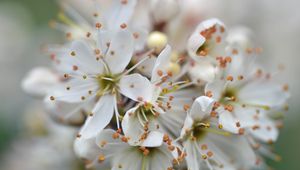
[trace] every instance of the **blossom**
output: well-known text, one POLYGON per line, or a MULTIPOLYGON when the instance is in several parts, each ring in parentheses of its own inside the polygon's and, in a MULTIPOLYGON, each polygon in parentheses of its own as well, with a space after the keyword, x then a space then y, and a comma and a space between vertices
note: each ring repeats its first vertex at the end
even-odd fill
POLYGON ((287 86, 278 84, 272 77, 273 76, 257 66, 255 60, 256 53, 254 48, 247 48, 245 49, 240 46, 230 47, 230 57, 224 58, 220 57, 220 65, 223 69, 222 70, 214 81, 206 85, 205 90, 206 94, 220 103, 221 107, 217 111, 219 114, 219 123, 222 124, 223 128, 231 132, 244 134, 244 130, 258 139, 264 142, 272 142, 276 140, 278 136, 278 132, 276 122, 273 121, 270 115, 274 110, 285 107, 289 94, 287 91, 287 86))
POLYGON ((181 139, 183 142, 183 149, 186 154, 185 158, 187 163, 188 168, 192 170, 206 169, 228 169, 249 168, 255 165, 256 157, 252 149, 245 139, 240 136, 236 136, 224 131, 220 130, 218 126, 217 121, 213 115, 212 117, 212 113, 215 102, 214 100, 205 96, 202 96, 197 98, 191 107, 189 111, 185 121, 184 126, 181 132, 181 139))
POLYGON ((130 61, 133 54, 133 37, 128 30, 123 30, 118 32, 115 36, 108 40, 104 39, 106 34, 101 34, 97 44, 99 48, 95 48, 91 46, 86 42, 82 40, 73 41, 69 50, 67 50, 69 55, 61 59, 62 67, 68 67, 63 69, 68 72, 63 75, 68 79, 63 86, 59 86, 50 93, 49 96, 50 100, 61 101, 71 103, 83 103, 74 108, 78 110, 95 101, 97 101, 94 106, 87 119, 85 124, 81 129, 79 136, 86 138, 92 137, 109 123, 115 111, 118 126, 118 119, 119 115, 117 107, 117 103, 120 97, 120 89, 131 88, 127 83, 131 83, 131 81, 124 84, 119 83, 124 81, 122 79, 137 81, 142 81, 142 77, 136 74, 128 75, 124 75, 127 73, 122 73, 130 61), (118 87, 120 86, 127 86, 125 87, 118 87), (63 64, 65 62, 68 64, 63 64))
MULTIPOLYGON (((147 143, 147 146, 151 146, 159 144, 162 142, 164 135, 174 139, 178 136, 185 117, 185 110, 192 102, 197 95, 194 93, 197 91, 190 89, 183 89, 189 85, 185 81, 170 83, 166 80, 173 76, 172 71, 172 66, 170 69, 171 55, 171 47, 167 45, 157 58, 152 71, 151 81, 145 78, 143 82, 136 83, 133 88, 120 89, 122 90, 130 90, 125 93, 132 95, 127 96, 139 103, 136 106, 128 110, 123 118, 122 125, 125 135, 130 138, 129 142, 133 145, 145 145, 144 141, 151 140, 153 143, 147 143)), ((129 84, 126 81, 125 84, 129 84)), ((123 83, 121 79, 121 84, 123 83)))
POLYGON ((58 13, 58 21, 54 21, 50 22, 51 26, 66 33, 66 37, 70 40, 74 40, 84 38, 91 42, 95 41, 100 30, 104 31, 108 31, 112 34, 117 32, 125 28, 129 28, 134 36, 135 48, 139 50, 142 49, 145 42, 145 38, 147 35, 147 31, 145 28, 134 26, 131 22, 132 15, 137 2, 136 0, 115 0, 113 1, 91 2, 92 9, 87 8, 92 11, 89 11, 89 16, 82 16, 85 11, 74 9, 70 2, 61 2, 60 4, 64 12, 58 13))
MULTIPOLYGON (((173 161, 176 155, 175 151, 172 152, 174 146, 165 144, 165 143, 155 147, 133 146, 127 143, 128 137, 121 135, 117 132, 109 129, 105 129, 97 135, 96 143, 99 147, 91 147, 85 151, 99 151, 98 155, 90 162, 85 166, 90 167, 95 167, 99 169, 123 169, 139 170, 143 170, 150 169, 148 170, 165 169, 172 169, 173 165, 173 161)), ((80 149, 86 149, 86 147, 77 147, 80 149)))

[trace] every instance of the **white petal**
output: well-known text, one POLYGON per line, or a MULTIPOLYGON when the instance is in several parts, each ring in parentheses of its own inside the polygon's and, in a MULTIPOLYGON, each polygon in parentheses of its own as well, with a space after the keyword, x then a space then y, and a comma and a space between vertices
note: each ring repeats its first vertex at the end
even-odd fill
POLYGON ((223 126, 223 130, 228 131, 232 133, 233 133, 237 134, 239 131, 239 127, 236 126, 237 122, 241 122, 239 120, 234 117, 233 117, 232 113, 229 112, 225 110, 221 111, 219 111, 219 124, 220 124, 223 126))
POLYGON ((116 30, 120 29, 120 25, 124 23, 127 24, 132 15, 134 11, 134 8, 137 2, 136 0, 127 0, 127 2, 123 4, 122 1, 118 0, 113 0, 111 7, 105 15, 106 20, 107 24, 107 29, 112 30, 116 30))
POLYGON ((150 7, 150 9, 153 15, 153 17, 156 23, 161 23, 166 22, 173 18, 178 12, 179 8, 179 3, 175 0, 166 0, 162 1, 158 0, 151 0, 150 7))
MULTIPOLYGON (((51 91, 49 91, 48 95, 54 97, 56 101, 61 101, 71 103, 75 103, 84 102, 94 96, 90 94, 89 95, 89 91, 95 92, 98 88, 98 84, 94 79, 90 78, 84 79, 80 77, 76 77, 62 84, 57 85, 57 86, 52 88, 51 91), (86 99, 82 100, 82 98, 83 97, 86 99)), ((50 100, 48 96, 46 99, 50 100)))
MULTIPOLYGON (((231 164, 230 160, 234 160, 234 164, 238 167, 247 169, 254 166, 257 159, 256 160, 256 155, 250 145, 247 141, 245 137, 237 136, 233 135, 228 137, 219 136, 221 135, 210 134, 209 136, 211 143, 211 144, 215 144, 215 147, 210 146, 210 144, 208 144, 208 148, 213 149, 212 151, 217 153, 215 154, 216 156, 218 152, 223 152, 225 157, 225 154, 228 159, 227 164, 227 166, 231 166, 231 164), (218 149, 215 151, 213 150, 218 149)), ((225 164, 223 168, 228 168, 225 164)))
POLYGON ((204 44, 206 40, 205 37, 204 37, 198 32, 194 32, 189 38, 187 44, 187 49, 189 54, 193 59, 198 60, 200 60, 197 58, 200 58, 197 53, 199 48, 204 44))
POLYGON ((129 137, 129 143, 132 145, 137 145, 139 142, 140 135, 143 134, 143 128, 138 119, 135 113, 135 112, 138 108, 138 106, 133 108, 132 108, 126 112, 126 113, 122 121, 122 125, 123 131, 126 137, 129 137))
POLYGON ((23 80, 22 83, 22 87, 24 91, 32 95, 40 97, 44 97, 50 89, 51 88, 55 85, 59 83, 59 79, 58 75, 53 72, 49 69, 47 68, 39 67, 31 70, 23 80))
POLYGON ((155 154, 154 156, 150 158, 149 162, 150 168, 149 170, 160 170, 158 169, 166 170, 170 167, 172 167, 172 161, 174 158, 168 149, 164 144, 163 146, 158 148, 155 150, 155 154))
POLYGON ((198 152, 196 148, 198 146, 195 146, 195 142, 194 142, 190 140, 189 140, 185 142, 184 143, 184 148, 186 149, 187 157, 186 155, 185 159, 187 163, 188 168, 191 170, 200 170, 202 168, 201 163, 203 163, 202 160, 200 153, 198 152))
POLYGON ((167 69, 170 61, 171 55, 171 48, 168 44, 158 56, 154 66, 152 72, 151 82, 155 82, 160 80, 161 77, 160 77, 157 72, 160 71, 158 70, 162 71, 163 75, 166 75, 167 73, 167 69))
POLYGON ((123 30, 118 32, 117 32, 112 39, 107 53, 105 57, 105 60, 111 72, 111 73, 115 74, 120 73, 124 70, 129 63, 133 54, 134 46, 134 44, 133 37, 129 31, 123 30))
POLYGON ((268 118, 264 116, 261 116, 257 124, 259 125, 259 128, 255 130, 252 128, 250 128, 250 132, 255 138, 260 140, 264 142, 271 142, 269 141, 275 142, 277 140, 279 133, 279 132, 276 126, 275 122, 273 122, 268 118))
POLYGON ((289 94, 283 90, 282 86, 276 84, 270 81, 266 80, 255 80, 247 84, 242 88, 241 89, 238 94, 238 97, 241 101, 241 103, 260 106, 265 107, 263 106, 272 107, 270 108, 275 107, 281 106, 286 103, 288 98, 289 98, 289 94))
POLYGON ((192 127, 194 121, 193 121, 192 117, 188 114, 186 117, 183 128, 182 128, 180 136, 182 139, 186 134, 187 130, 190 130, 192 127))
POLYGON ((163 142, 163 138, 164 134, 160 132, 156 131, 151 131, 148 135, 146 139, 142 142, 141 146, 150 147, 156 147, 161 146, 163 142))
POLYGON ((226 87, 226 81, 222 80, 220 80, 216 79, 216 80, 210 83, 207 83, 205 87, 205 93, 211 92, 212 94, 212 98, 217 101, 219 101, 221 97, 225 87, 226 87))
POLYGON ((190 113, 191 117, 195 120, 195 119, 199 119, 202 120, 204 118, 209 116, 211 112, 215 101, 211 98, 204 96, 200 96, 202 97, 198 97, 194 102, 191 108, 190 113))
POLYGON ((70 56, 65 56, 70 58, 70 60, 74 60, 73 62, 78 66, 78 70, 81 70, 86 73, 91 74, 98 74, 103 72, 103 66, 100 62, 96 60, 96 56, 93 52, 92 48, 91 47, 86 41, 81 40, 77 40, 72 43, 70 53, 73 52, 75 52, 75 56, 71 56, 71 54, 68 55, 70 56))
POLYGON ((114 96, 110 95, 105 95, 101 97, 94 108, 92 112, 93 114, 93 116, 89 116, 86 121, 80 132, 81 137, 84 138, 88 138, 95 137, 97 133, 98 133, 102 130, 108 125, 112 118, 114 113, 114 96))
POLYGON ((136 73, 134 74, 127 75, 122 77, 119 83, 120 90, 122 94, 128 97, 133 100, 137 101, 141 101, 152 102, 156 88, 155 87, 147 78, 139 74, 136 73))
POLYGON ((217 72, 217 68, 212 65, 212 64, 205 62, 197 62, 189 68, 189 73, 194 82, 199 82, 199 80, 203 82, 211 82, 215 79, 217 72))
POLYGON ((92 160, 96 158, 100 152, 98 146, 96 144, 96 139, 94 138, 90 138, 86 139, 82 138, 76 138, 74 144, 74 151, 77 156, 82 159, 92 160))

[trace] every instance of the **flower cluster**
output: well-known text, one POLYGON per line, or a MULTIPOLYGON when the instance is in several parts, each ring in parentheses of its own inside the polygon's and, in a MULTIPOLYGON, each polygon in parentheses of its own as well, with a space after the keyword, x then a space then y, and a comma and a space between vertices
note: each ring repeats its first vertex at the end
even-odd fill
POLYGON ((277 83, 273 75, 256 63, 256 57, 261 53, 261 49, 254 46, 246 30, 227 30, 226 26, 218 19, 210 19, 201 21, 201 17, 190 11, 191 3, 174 0, 161 1, 114 0, 95 3, 91 16, 87 19, 81 15, 68 4, 61 4, 65 12, 58 15, 59 21, 52 21, 50 25, 65 32, 68 41, 61 45, 49 45, 46 50, 53 62, 53 68, 37 68, 30 72, 23 82, 24 91, 44 98, 45 106, 53 119, 61 123, 80 127, 74 145, 75 152, 84 162, 87 168, 122 170, 173 170, 227 169, 231 170, 261 168, 267 167, 263 160, 264 155, 277 160, 280 157, 271 151, 270 144, 276 141, 281 123, 280 117, 287 108, 286 103, 289 96, 287 85, 277 83))

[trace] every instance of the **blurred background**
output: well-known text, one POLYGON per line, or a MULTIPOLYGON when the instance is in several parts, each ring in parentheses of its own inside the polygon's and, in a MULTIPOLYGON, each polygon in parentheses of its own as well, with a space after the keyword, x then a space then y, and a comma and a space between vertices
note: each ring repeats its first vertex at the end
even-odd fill
MULTIPOLYGON (((0 105, 0 165, 7 170, 23 169, 27 170, 40 170, 34 163, 37 159, 50 170, 74 169, 76 160, 72 153, 72 137, 77 130, 69 127, 60 127, 46 118, 39 101, 27 95, 21 90, 20 83, 28 71, 35 66, 49 66, 49 58, 41 53, 42 44, 63 42, 63 35, 58 31, 49 28, 48 24, 51 19, 55 18, 59 10, 56 0, 0 0, 0 105), (69 140, 59 141, 60 136, 69 136, 69 140), (54 131, 49 131, 46 127, 51 127, 54 131), (59 161, 64 162, 64 166, 60 166, 59 161), (33 165, 26 165, 31 161, 33 165), (60 152, 63 148, 64 154, 60 152), (45 137, 44 133, 49 134, 45 137), (30 136, 39 136, 33 138, 30 136)), ((260 59, 267 69, 275 71, 278 65, 285 65, 285 69, 279 78, 290 85, 292 97, 289 102, 290 109, 285 118, 285 125, 275 146, 276 151, 282 158, 281 162, 269 162, 272 167, 280 170, 287 169, 296 170, 300 168, 299 146, 300 140, 300 117, 299 94, 300 90, 299 77, 300 69, 299 65, 300 29, 300 14, 299 9, 300 1, 294 0, 281 1, 277 0, 210 0, 213 5, 206 9, 205 2, 199 9, 207 10, 206 18, 216 17, 221 19, 228 27, 245 26, 251 29, 255 34, 255 42, 264 49, 260 59)))

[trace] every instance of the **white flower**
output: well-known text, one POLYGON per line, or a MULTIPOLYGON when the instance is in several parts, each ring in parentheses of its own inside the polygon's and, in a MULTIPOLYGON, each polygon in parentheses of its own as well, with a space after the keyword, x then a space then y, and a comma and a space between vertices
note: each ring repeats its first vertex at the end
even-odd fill
POLYGON ((216 58, 225 55, 226 51, 225 32, 225 27, 223 23, 217 19, 210 19, 202 22, 198 25, 194 32, 190 37, 187 43, 187 49, 189 56, 193 59, 190 64, 191 69, 189 69, 189 74, 193 81, 197 82, 199 85, 204 83, 213 81, 218 71, 218 68, 216 68, 216 58))
POLYGON ((61 101, 71 103, 77 103, 78 105, 74 110, 78 110, 96 101, 96 102, 91 112, 80 132, 80 136, 87 138, 94 136, 100 131, 109 123, 115 111, 117 121, 117 125, 119 125, 118 119, 119 117, 117 103, 120 98, 120 92, 125 95, 120 89, 125 89, 130 88, 132 83, 136 82, 143 81, 143 77, 137 74, 125 75, 130 72, 122 73, 130 61, 133 54, 133 37, 128 30, 124 30, 117 32, 113 37, 109 37, 109 32, 100 33, 99 38, 96 45, 98 48, 91 47, 87 42, 80 40, 74 41, 68 51, 67 56, 63 56, 60 60, 61 67, 68 67, 61 70, 70 71, 65 73, 67 80, 64 84, 64 86, 59 86, 51 92, 49 94, 51 100, 61 101), (119 83, 126 81, 126 83, 119 83))
POLYGON ((286 90, 287 86, 278 84, 272 79, 272 75, 255 66, 255 55, 256 55, 252 49, 234 48, 231 53, 231 57, 227 57, 227 59, 221 58, 219 63, 225 68, 219 74, 215 81, 207 84, 205 88, 206 95, 211 97, 220 103, 221 107, 216 110, 219 114, 219 122, 224 128, 224 129, 234 133, 239 133, 243 134, 245 130, 256 138, 257 138, 265 142, 271 142, 276 140, 278 135, 277 127, 268 114, 270 110, 284 107, 289 96, 286 90))
POLYGON ((186 160, 189 170, 210 169, 229 169, 248 168, 255 165, 256 158, 254 153, 244 137, 232 135, 219 129, 216 118, 212 116, 213 107, 215 102, 210 98, 203 96, 196 99, 187 115, 184 126, 181 133, 181 138, 183 142, 183 150, 186 154, 186 160))
MULTIPOLYGON (((176 81, 173 83, 166 81, 173 76, 169 66, 171 59, 171 50, 170 46, 167 46, 158 57, 152 71, 151 82, 146 78, 139 82, 135 82, 133 88, 119 89, 128 95, 128 97, 138 102, 136 106, 128 110, 123 118, 122 125, 125 135, 130 138, 129 142, 133 145, 154 146, 160 145, 165 135, 171 138, 175 138, 179 136, 179 133, 185 117, 185 110, 192 102, 197 95, 194 90, 188 89, 182 89, 189 86, 185 81, 176 83, 176 81), (149 140, 153 143, 148 143, 149 140)), ((128 84, 125 77, 123 78, 119 84, 128 84)), ((120 87, 126 87, 125 85, 120 87)))
MULTIPOLYGON (((130 170, 165 170, 173 168, 173 161, 176 156, 176 151, 175 146, 171 145, 163 144, 159 146, 155 147, 132 146, 127 142, 128 138, 119 134, 119 133, 109 129, 105 129, 97 135, 96 143, 99 147, 89 147, 89 149, 86 147, 80 147, 88 144, 81 143, 81 145, 78 145, 78 149, 82 149, 90 152, 97 151, 99 152, 97 156, 91 162, 87 164, 87 167, 95 167, 98 169, 110 169, 115 170, 119 169, 130 170)), ((91 145, 94 146, 94 144, 91 145)))
POLYGON ((90 41, 94 41, 97 37, 99 30, 104 30, 113 33, 128 27, 134 35, 135 47, 136 49, 141 50, 143 47, 146 40, 147 32, 145 28, 137 27, 131 23, 131 18, 135 8, 137 1, 135 0, 118 0, 114 1, 109 1, 93 2, 93 6, 92 13, 88 11, 90 15, 86 18, 81 14, 87 11, 75 10, 69 3, 63 2, 60 3, 62 8, 67 15, 63 13, 58 13, 58 22, 55 21, 51 22, 51 26, 62 31, 66 33, 66 37, 71 40, 77 40, 75 39, 85 38, 90 41))
POLYGON ((56 73, 47 68, 42 67, 39 67, 32 69, 28 74, 23 80, 22 82, 22 86, 23 90, 29 94, 40 97, 44 97, 47 93, 50 88, 56 84, 58 84, 60 80, 56 73))

